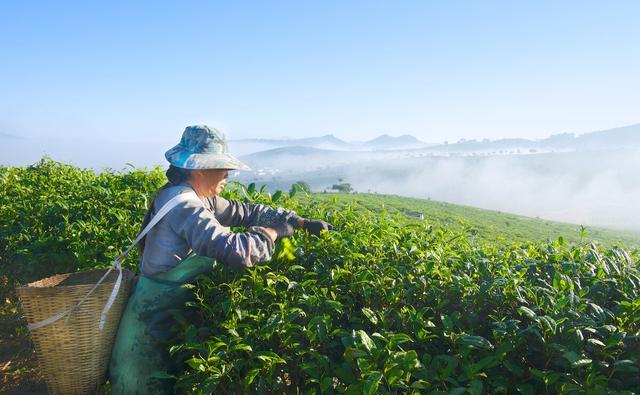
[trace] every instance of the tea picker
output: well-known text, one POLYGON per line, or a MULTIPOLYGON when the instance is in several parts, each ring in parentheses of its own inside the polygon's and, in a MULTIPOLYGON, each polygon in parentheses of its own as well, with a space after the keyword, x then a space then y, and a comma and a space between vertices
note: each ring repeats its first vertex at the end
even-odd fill
MULTIPOLYGON (((142 224, 142 230, 134 242, 114 263, 113 268, 83 279, 81 289, 69 293, 67 288, 78 285, 64 284, 66 279, 58 279, 24 288, 40 290, 50 294, 68 294, 62 308, 49 309, 45 317, 28 314, 28 303, 23 302, 45 378, 51 393, 90 393, 103 383, 107 365, 113 394, 154 394, 173 393, 173 376, 180 368, 179 362, 171 359, 167 350, 174 338, 172 327, 175 322, 175 313, 179 314, 193 296, 188 284, 201 274, 209 272, 217 263, 236 270, 248 268, 271 259, 277 238, 290 237, 297 228, 316 235, 333 227, 324 221, 304 219, 293 211, 256 204, 244 203, 220 197, 230 170, 249 170, 247 166, 229 154, 225 136, 217 130, 206 126, 191 126, 186 128, 179 143, 164 154, 170 165, 166 173, 168 182, 158 190, 142 224), (120 262, 137 243, 141 250, 140 277, 132 290, 132 273, 121 268, 120 262), (94 377, 87 379, 87 385, 74 388, 71 382, 79 382, 77 370, 91 370, 94 377), (62 371, 68 387, 55 387, 47 377, 61 376, 62 371), (82 348, 81 358, 74 358, 73 352, 54 355, 56 349, 67 347, 77 352, 82 348), (246 227, 246 231, 237 233, 229 231, 232 226, 246 227), (98 361, 88 367, 85 358, 90 354, 98 361), (41 338, 43 345, 39 348, 37 338, 41 338), (81 324, 88 329, 79 330, 81 324), (48 322, 35 324, 44 319, 48 322)), ((41 310, 39 303, 33 302, 35 310, 41 310)))
POLYGON ((192 296, 192 291, 184 285, 191 282, 200 274, 210 271, 216 262, 232 269, 243 269, 271 259, 277 238, 290 237, 296 229, 303 229, 318 236, 322 230, 331 230, 331 225, 323 221, 306 220, 292 211, 256 204, 242 203, 220 197, 230 169, 249 170, 247 166, 228 153, 226 140, 222 133, 206 126, 186 127, 180 143, 164 154, 171 165, 167 171, 168 183, 159 190, 143 222, 143 227, 162 212, 162 208, 177 197, 184 197, 183 201, 173 208, 148 233, 141 241, 142 260, 140 267, 141 276, 122 316, 110 363, 110 378, 113 394, 148 393, 173 393, 173 380, 169 377, 181 368, 170 357, 167 350, 173 336, 170 328, 174 322, 172 311, 180 311, 192 296), (247 232, 231 233, 230 226, 245 226, 247 232))

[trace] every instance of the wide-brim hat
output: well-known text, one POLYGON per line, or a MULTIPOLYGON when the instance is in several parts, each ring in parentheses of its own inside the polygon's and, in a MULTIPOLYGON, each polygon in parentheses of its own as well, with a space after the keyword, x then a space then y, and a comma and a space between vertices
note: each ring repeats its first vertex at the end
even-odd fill
POLYGON ((167 151, 166 150, 165 157, 169 163, 177 167, 187 169, 226 169, 251 170, 248 166, 230 154, 228 152, 228 146, 224 134, 218 130, 204 125, 197 125, 195 126, 188 126, 184 131, 180 143, 167 151))

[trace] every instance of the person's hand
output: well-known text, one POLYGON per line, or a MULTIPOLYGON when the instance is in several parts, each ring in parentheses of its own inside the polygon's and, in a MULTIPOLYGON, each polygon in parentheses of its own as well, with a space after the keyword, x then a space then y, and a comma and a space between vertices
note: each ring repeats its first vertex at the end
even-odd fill
POLYGON ((323 230, 328 231, 333 230, 333 226, 331 224, 321 220, 304 220, 304 225, 303 223, 302 229, 306 230, 309 233, 314 235, 319 236, 323 230))
POLYGON ((278 239, 286 237, 290 237, 294 234, 294 229, 292 225, 287 222, 283 222, 276 225, 272 226, 272 229, 277 233, 277 237, 278 239))

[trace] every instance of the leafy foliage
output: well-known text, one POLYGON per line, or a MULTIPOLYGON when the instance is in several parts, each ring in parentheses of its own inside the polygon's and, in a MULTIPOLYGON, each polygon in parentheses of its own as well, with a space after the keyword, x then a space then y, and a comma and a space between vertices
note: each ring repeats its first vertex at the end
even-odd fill
MULTIPOLYGON (((483 393, 630 393, 640 388, 640 270, 637 250, 628 251, 618 246, 608 248, 586 241, 568 242, 563 237, 547 242, 519 240, 506 243, 487 240, 472 226, 444 227, 429 220, 416 221, 395 210, 373 210, 356 203, 339 204, 338 197, 307 195, 303 187, 268 195, 263 187, 231 183, 225 196, 243 201, 288 207, 307 217, 330 221, 337 229, 319 238, 302 233, 279 242, 273 261, 238 274, 219 265, 193 287, 196 301, 190 304, 190 318, 180 321, 181 341, 170 349, 175 358, 186 362, 176 385, 191 393, 325 393, 329 394, 418 393, 478 394, 483 393)), ((25 282, 57 272, 106 266, 135 236, 151 196, 165 181, 161 169, 95 173, 45 159, 32 167, 0 167, 0 268, 4 291, 15 281, 25 282)), ((133 268, 136 256, 127 261, 133 268)))
MULTIPOLYGON (((0 263, 0 274, 22 282, 32 281, 47 275, 96 267, 108 267, 115 256, 135 238, 152 194, 167 180, 159 167, 149 172, 134 169, 130 171, 97 173, 88 169, 80 169, 45 158, 34 166, 22 167, 0 167, 0 263)), ((128 264, 134 268, 137 257, 134 251, 128 264)))
POLYGON ((480 241, 470 230, 453 232, 427 224, 405 223, 401 214, 362 215, 361 209, 351 206, 337 208, 329 202, 300 207, 297 202, 280 201, 309 217, 326 219, 339 229, 320 238, 301 234, 279 248, 289 250, 267 264, 239 275, 218 268, 212 275, 201 279, 196 290, 199 321, 183 325, 185 343, 173 347, 175 355, 189 355, 188 366, 178 384, 195 393, 294 392, 300 387, 306 393, 480 393, 484 391, 510 393, 600 393, 636 389, 640 384, 637 373, 640 360, 640 271, 632 256, 618 248, 602 250, 593 244, 568 244, 561 238, 552 242, 515 244, 508 247, 480 241))
POLYGON ((377 214, 383 211, 390 213, 404 213, 408 221, 419 222, 420 214, 431 224, 440 226, 456 231, 471 226, 471 232, 475 231, 477 237, 489 242, 495 242, 506 245, 516 242, 532 242, 552 240, 562 236, 566 241, 580 243, 587 241, 594 241, 607 245, 620 242, 628 248, 635 248, 640 247, 640 234, 636 232, 609 229, 590 226, 586 227, 522 216, 478 208, 453 204, 426 199, 420 199, 390 195, 359 193, 357 194, 315 194, 309 204, 313 204, 317 201, 327 202, 333 204, 333 198, 338 197, 335 204, 342 205, 352 204, 359 208, 365 208, 377 214))

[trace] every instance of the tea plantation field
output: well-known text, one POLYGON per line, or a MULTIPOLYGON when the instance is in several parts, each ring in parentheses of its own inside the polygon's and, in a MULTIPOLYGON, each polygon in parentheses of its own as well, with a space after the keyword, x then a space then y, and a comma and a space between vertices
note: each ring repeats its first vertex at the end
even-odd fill
POLYGON ((420 212, 428 223, 435 224, 452 230, 471 227, 472 232, 477 232, 477 236, 487 241, 503 243, 552 240, 562 237, 567 241, 580 242, 594 241, 606 245, 612 245, 618 243, 631 248, 640 246, 640 233, 594 227, 585 228, 575 225, 483 209, 441 202, 390 195, 368 194, 359 193, 353 194, 329 194, 314 194, 309 201, 333 202, 334 196, 337 204, 343 205, 350 204, 376 212, 386 211, 393 214, 398 213, 403 214, 400 221, 406 221, 411 223, 422 222, 414 216, 420 212))
MULTIPOLYGON (((436 202, 380 195, 262 194, 254 185, 228 185, 226 197, 291 208, 303 216, 328 220, 337 229, 319 238, 300 233, 279 243, 272 262, 237 274, 218 265, 193 286, 195 300, 190 306, 190 319, 181 320, 171 352, 175 359, 184 362, 184 370, 176 374, 158 372, 158 377, 176 380, 177 389, 188 393, 447 394, 515 393, 530 394, 581 393, 640 393, 640 238, 633 234, 549 222, 436 202)), ((95 173, 46 159, 31 167, 0 167, 0 265, 2 308, 0 315, 2 380, 0 384, 7 392, 23 392, 37 381, 31 354, 24 354, 27 335, 12 287, 56 273, 106 266, 134 238, 153 192, 165 182, 161 169, 95 173)), ((137 256, 128 258, 128 267, 135 269, 137 256)))

